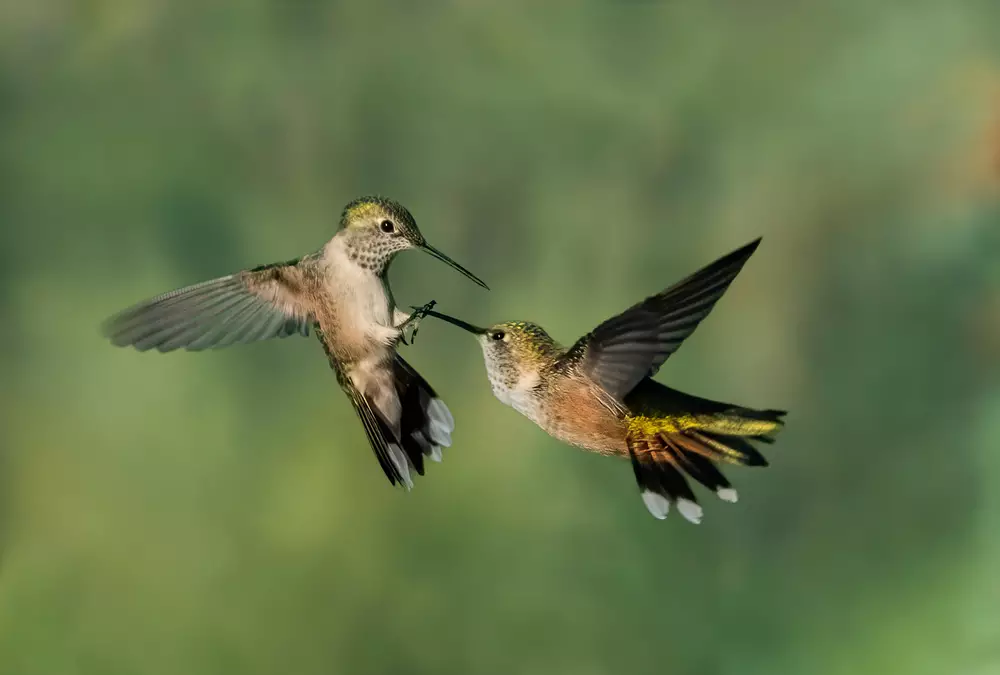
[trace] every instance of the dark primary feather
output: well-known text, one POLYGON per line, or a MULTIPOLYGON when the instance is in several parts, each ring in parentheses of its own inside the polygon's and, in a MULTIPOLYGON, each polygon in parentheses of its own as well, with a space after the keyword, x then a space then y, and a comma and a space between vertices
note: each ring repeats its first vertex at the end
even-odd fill
POLYGON ((401 484, 406 484, 404 477, 405 466, 401 467, 397 464, 397 459, 393 457, 393 448, 398 449, 398 445, 392 431, 382 418, 377 414, 368 400, 350 383, 349 379, 345 377, 342 382, 343 386, 355 409, 361 421, 369 442, 378 461, 386 476, 392 485, 401 484))
POLYGON ((756 410, 721 401, 713 400, 693 395, 670 387, 650 378, 643 378, 624 398, 625 405, 633 413, 667 417, 685 415, 709 415, 731 413, 752 418, 770 419, 783 417, 787 412, 779 410, 756 410))
POLYGON ((303 304, 303 287, 309 280, 311 258, 303 258, 283 263, 267 265, 168 292, 136 305, 109 319, 104 326, 104 334, 117 346, 133 346, 140 351, 155 349, 166 352, 181 348, 194 351, 298 334, 307 335, 314 318, 303 304))
POLYGON ((695 329, 722 296, 759 244, 760 238, 721 258, 660 293, 646 299, 603 323, 575 343, 561 360, 563 367, 578 367, 588 376, 617 398, 622 399, 644 378, 652 375, 695 329))

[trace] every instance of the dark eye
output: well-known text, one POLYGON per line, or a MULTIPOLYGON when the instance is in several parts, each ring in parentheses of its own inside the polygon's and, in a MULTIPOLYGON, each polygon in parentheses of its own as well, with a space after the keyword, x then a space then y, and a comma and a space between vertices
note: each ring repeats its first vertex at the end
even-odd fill
POLYGON ((394 224, 389 220, 383 220, 380 224, 380 228, 382 232, 388 233, 392 233, 395 228, 394 224))
POLYGON ((497 330, 491 334, 491 338, 496 341, 503 340, 505 336, 505 332, 501 330, 497 330))

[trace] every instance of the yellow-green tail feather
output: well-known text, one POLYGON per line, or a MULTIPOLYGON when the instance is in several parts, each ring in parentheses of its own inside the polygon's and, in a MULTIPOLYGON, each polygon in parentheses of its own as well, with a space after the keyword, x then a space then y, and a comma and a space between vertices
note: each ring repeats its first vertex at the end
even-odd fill
POLYGON ((625 419, 627 444, 634 471, 646 506, 655 517, 664 518, 672 505, 690 522, 700 522, 702 510, 685 477, 694 479, 726 501, 736 502, 737 493, 716 465, 722 463, 750 466, 767 466, 768 462, 755 446, 754 442, 771 443, 784 424, 784 411, 751 409, 693 397, 648 380, 649 384, 638 388, 635 397, 626 401, 631 411, 625 419))

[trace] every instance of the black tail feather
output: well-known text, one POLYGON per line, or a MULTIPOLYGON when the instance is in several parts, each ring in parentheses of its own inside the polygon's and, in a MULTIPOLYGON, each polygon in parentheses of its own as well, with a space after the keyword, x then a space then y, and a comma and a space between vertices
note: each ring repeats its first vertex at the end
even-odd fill
MULTIPOLYGON (((699 523, 702 516, 702 508, 685 478, 685 474, 716 494, 721 500, 736 502, 739 495, 716 464, 722 462, 751 466, 767 466, 767 460, 750 442, 770 437, 765 435, 743 437, 699 429, 688 429, 673 432, 656 431, 643 435, 631 435, 626 439, 635 476, 647 508, 657 518, 665 518, 672 505, 689 521, 699 523)), ((774 421, 774 416, 768 416, 764 421, 774 421)))
POLYGON ((424 378, 401 357, 397 353, 394 363, 394 374, 397 392, 401 407, 400 434, 400 443, 409 461, 419 475, 424 475, 424 457, 440 462, 441 456, 441 448, 450 446, 451 440, 450 435, 454 428, 454 421, 447 407, 424 378))
POLYGON ((629 453, 636 480, 640 488, 643 500, 651 513, 656 517, 662 519, 666 517, 671 506, 676 507, 683 517, 694 523, 700 522, 702 510, 694 494, 679 468, 674 450, 657 438, 650 442, 629 439, 629 453))
POLYGON ((675 446, 675 456, 678 463, 685 472, 698 482, 708 489, 717 493, 722 490, 732 489, 731 484, 717 467, 707 458, 699 454, 691 452, 686 452, 675 446))

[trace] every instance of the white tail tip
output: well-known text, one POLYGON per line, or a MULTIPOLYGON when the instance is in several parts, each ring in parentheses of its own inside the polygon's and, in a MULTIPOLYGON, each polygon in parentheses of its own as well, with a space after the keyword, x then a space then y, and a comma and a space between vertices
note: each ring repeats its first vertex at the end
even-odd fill
POLYGON ((447 447, 451 447, 451 439, 450 430, 441 422, 432 419, 429 424, 428 429, 430 433, 431 441, 437 445, 447 447))
POLYGON ((666 518, 670 507, 670 503, 666 498, 659 494, 651 491, 643 491, 641 496, 649 512, 656 518, 661 520, 666 518))
POLYGON ((431 418, 440 422, 449 433, 455 429, 455 421, 450 411, 445 403, 439 398, 434 398, 428 405, 428 413, 431 418))
POLYGON ((724 501, 731 503, 736 503, 738 500, 738 494, 736 490, 732 488, 722 488, 717 491, 717 496, 724 501))
POLYGON ((681 515, 690 522, 698 525, 701 521, 703 513, 702 507, 696 503, 686 499, 677 499, 677 508, 681 515))

